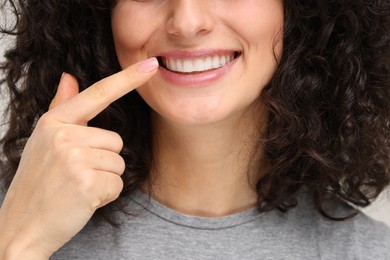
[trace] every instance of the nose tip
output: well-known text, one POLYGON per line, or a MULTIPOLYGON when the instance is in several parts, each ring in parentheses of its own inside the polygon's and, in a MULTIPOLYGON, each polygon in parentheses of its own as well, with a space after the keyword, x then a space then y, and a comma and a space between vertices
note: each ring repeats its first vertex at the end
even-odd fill
POLYGON ((206 34, 212 30, 213 24, 213 20, 210 14, 210 11, 204 1, 198 0, 183 0, 181 1, 177 1, 175 5, 172 5, 172 11, 167 24, 167 29, 168 33, 174 36, 179 37, 189 38, 194 37, 200 35, 206 34))

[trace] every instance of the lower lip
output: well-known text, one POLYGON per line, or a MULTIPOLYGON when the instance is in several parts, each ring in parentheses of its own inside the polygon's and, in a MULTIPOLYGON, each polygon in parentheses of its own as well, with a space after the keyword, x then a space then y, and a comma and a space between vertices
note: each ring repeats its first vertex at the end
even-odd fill
POLYGON ((179 86, 188 87, 200 87, 205 86, 211 83, 220 79, 231 70, 234 65, 237 61, 239 57, 238 57, 226 65, 220 68, 207 71, 203 72, 193 73, 178 73, 170 71, 162 67, 158 68, 161 74, 164 79, 172 84, 179 86))

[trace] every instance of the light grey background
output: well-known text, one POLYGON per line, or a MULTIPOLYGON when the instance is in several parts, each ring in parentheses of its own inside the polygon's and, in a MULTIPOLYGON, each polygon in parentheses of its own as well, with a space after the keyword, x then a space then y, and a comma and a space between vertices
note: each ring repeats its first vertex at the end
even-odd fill
MULTIPOLYGON (((386 190, 388 191, 383 192, 381 196, 369 207, 362 210, 365 213, 373 218, 383 222, 390 226, 390 189, 386 190)), ((6 50, 7 46, 11 46, 13 43, 13 39, 9 37, 2 36, 0 39, 0 61, 4 60, 3 59, 4 51, 6 50)), ((4 109, 4 105, 6 102, 6 97, 3 95, 1 95, 0 106, 0 114, 4 109)), ((4 130, 4 120, 2 116, 2 121, 0 124, 0 135, 4 130)), ((0 14, 0 24, 4 24, 4 16, 0 14)), ((2 76, 1 73, 0 71, 0 76, 2 76)))

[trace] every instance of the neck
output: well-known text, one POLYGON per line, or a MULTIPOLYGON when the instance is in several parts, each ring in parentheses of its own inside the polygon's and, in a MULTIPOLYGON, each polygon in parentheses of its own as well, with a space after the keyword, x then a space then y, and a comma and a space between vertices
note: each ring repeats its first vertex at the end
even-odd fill
POLYGON ((258 163, 261 157, 259 153, 254 153, 259 137, 259 129, 252 117, 242 115, 222 122, 199 126, 183 126, 169 122, 154 114, 153 122, 154 126, 159 131, 154 131, 154 152, 155 164, 151 174, 152 197, 169 207, 185 214, 214 217, 232 214, 254 206, 257 201, 257 194, 255 190, 255 185, 260 176, 258 170, 251 172, 250 168, 251 163, 258 163))

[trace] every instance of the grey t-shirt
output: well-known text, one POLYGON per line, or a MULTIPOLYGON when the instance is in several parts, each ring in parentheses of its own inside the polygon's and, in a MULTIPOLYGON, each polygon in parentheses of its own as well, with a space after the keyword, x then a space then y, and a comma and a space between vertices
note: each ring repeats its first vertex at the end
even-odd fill
MULTIPOLYGON (((298 197, 298 206, 287 213, 283 213, 277 210, 260 214, 253 208, 240 213, 224 217, 214 218, 197 217, 181 214, 159 203, 140 191, 136 191, 132 195, 127 207, 128 211, 137 212, 136 216, 132 216, 119 212, 115 212, 115 219, 120 225, 118 229, 105 222, 91 222, 76 236, 55 254, 50 259, 108 259, 112 260, 119 259, 238 259, 333 259, 377 259, 390 259, 390 229, 382 223, 374 221, 361 214, 350 220, 339 222, 331 221, 324 218, 313 208, 309 194, 301 193, 298 197)), ((348 206, 341 206, 333 213, 342 214, 348 211, 348 206)))

